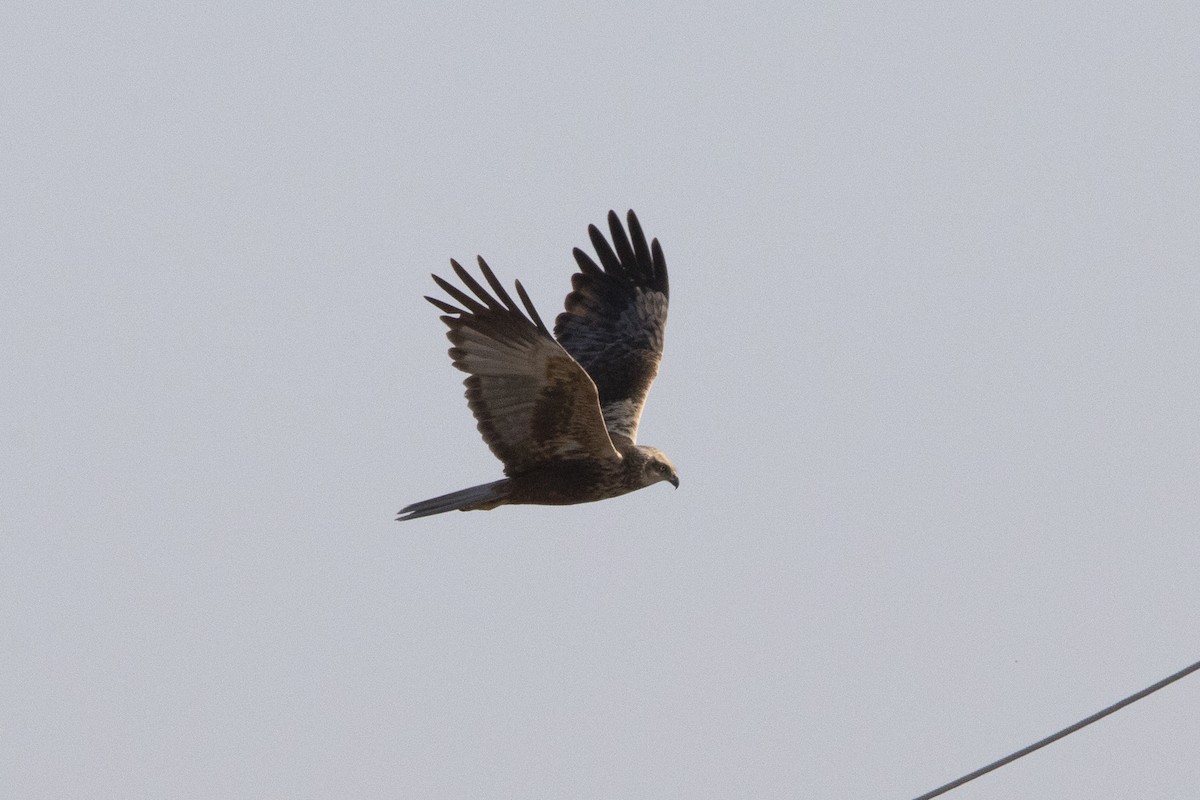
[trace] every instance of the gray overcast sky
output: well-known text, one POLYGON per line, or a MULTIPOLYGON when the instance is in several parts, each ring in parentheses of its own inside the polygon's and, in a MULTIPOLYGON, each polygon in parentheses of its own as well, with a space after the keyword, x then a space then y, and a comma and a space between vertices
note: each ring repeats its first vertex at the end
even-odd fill
MULTIPOLYGON (((545 5, 22 3, 0 23, 0 245, 3 384, 0 388, 0 783, 13 798, 435 798, 910 798, 1058 729, 1200 657, 1200 5, 1037 2, 545 5), (569 252, 610 209, 634 208, 666 250, 673 290, 666 356, 639 435, 674 459, 683 480, 592 506, 511 508, 393 523, 400 506, 501 475, 474 428, 429 293, 428 273, 482 252, 506 282, 520 277, 547 319, 558 313, 573 267, 569 252)), ((953 793, 955 798, 1184 798, 1200 787, 1200 677, 1194 676, 1106 721, 953 793)))

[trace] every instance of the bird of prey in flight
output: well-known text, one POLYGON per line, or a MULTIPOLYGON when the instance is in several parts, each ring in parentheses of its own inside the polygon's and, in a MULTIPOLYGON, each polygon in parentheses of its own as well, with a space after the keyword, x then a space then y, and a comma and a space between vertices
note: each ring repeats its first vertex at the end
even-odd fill
POLYGON ((551 336, 519 281, 514 285, 525 310, 520 309, 481 256, 477 262, 490 291, 453 259, 450 264, 468 292, 435 275, 432 279, 457 305, 432 297, 425 298, 444 313, 453 365, 465 373, 466 398, 485 442, 504 466, 505 478, 408 505, 397 519, 406 520, 454 510, 489 510, 505 504, 576 504, 615 497, 665 480, 678 488, 679 480, 672 462, 656 448, 636 444, 636 434, 644 402, 661 360, 668 307, 668 278, 664 256, 656 238, 649 245, 634 211, 627 212, 628 236, 616 212, 608 212, 611 245, 593 224, 588 231, 600 265, 578 247, 572 252, 579 268, 551 336))

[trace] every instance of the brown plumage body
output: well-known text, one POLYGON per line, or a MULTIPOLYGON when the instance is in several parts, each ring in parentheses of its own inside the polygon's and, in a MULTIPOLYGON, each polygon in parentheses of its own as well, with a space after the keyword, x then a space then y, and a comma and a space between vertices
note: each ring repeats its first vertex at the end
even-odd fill
MULTIPOLYGON (((508 504, 568 505, 593 502, 619 496, 644 487, 664 479, 661 475, 647 472, 652 456, 632 445, 623 452, 620 460, 602 463, 580 459, 556 461, 497 483, 491 498, 473 504, 460 510, 485 510, 508 504)), ((670 482, 678 481, 673 476, 664 478, 670 482)))
POLYGON ((674 466, 659 449, 636 444, 636 433, 643 404, 661 357, 668 302, 667 269, 657 239, 648 246, 635 214, 628 212, 629 237, 614 212, 608 214, 613 247, 593 225, 588 231, 601 265, 577 248, 573 253, 580 268, 551 336, 519 282, 515 285, 525 311, 518 307, 481 257, 477 260, 490 292, 455 261, 452 268, 471 294, 434 275, 434 280, 459 306, 431 297, 426 299, 444 312, 453 365, 467 373, 465 395, 486 444, 504 464, 506 478, 415 503, 400 511, 403 520, 454 510, 486 510, 509 504, 565 505, 608 499, 663 481, 680 485, 674 466))

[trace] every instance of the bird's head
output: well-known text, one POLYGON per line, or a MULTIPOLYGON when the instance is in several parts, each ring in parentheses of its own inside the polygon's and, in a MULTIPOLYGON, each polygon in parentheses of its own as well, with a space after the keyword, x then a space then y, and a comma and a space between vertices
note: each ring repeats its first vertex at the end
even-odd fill
POLYGON ((664 453, 654 448, 646 446, 639 446, 638 450, 646 457, 642 466, 643 472, 643 486, 647 486, 660 481, 670 482, 677 489, 679 485, 679 479, 675 467, 664 453))

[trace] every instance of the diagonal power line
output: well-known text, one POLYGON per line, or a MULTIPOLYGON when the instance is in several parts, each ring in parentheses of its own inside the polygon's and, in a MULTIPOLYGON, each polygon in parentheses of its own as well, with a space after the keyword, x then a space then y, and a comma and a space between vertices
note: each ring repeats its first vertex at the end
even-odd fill
POLYGON ((1200 670, 1200 660, 1150 686, 1113 704, 1094 714, 1028 746, 929 792, 919 796, 914 800, 929 800, 1022 757, 1071 734, 1155 692, 1195 671, 1200 670))

